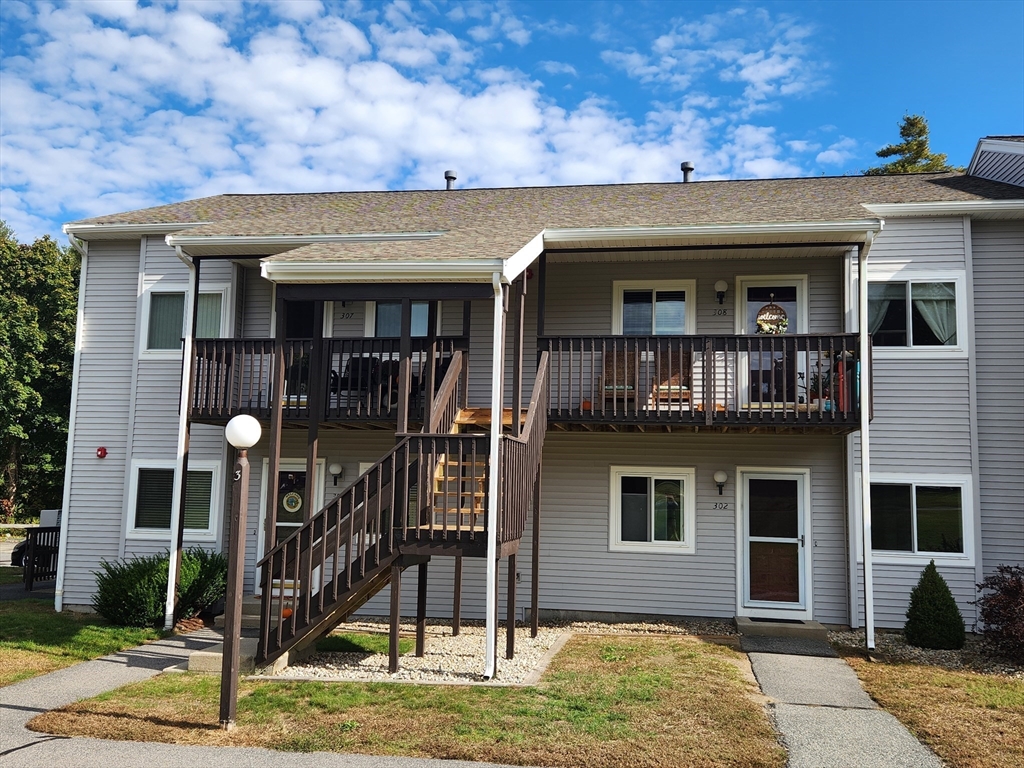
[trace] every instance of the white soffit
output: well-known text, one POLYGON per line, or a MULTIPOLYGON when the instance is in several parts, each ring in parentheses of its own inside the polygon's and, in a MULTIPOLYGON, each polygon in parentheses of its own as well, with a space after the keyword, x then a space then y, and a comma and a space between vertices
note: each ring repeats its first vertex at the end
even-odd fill
POLYGON ((62 231, 66 234, 85 241, 133 239, 137 237, 153 235, 165 235, 169 232, 175 232, 205 225, 211 222, 181 222, 177 223, 129 224, 63 224, 62 231))

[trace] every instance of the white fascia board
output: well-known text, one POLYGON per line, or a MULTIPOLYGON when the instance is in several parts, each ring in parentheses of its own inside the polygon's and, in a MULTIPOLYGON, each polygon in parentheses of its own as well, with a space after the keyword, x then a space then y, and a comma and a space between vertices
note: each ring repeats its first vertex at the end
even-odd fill
POLYGON ((261 277, 276 283, 356 282, 491 282, 493 273, 503 269, 503 260, 454 260, 439 262, 411 261, 324 262, 300 261, 285 262, 263 261, 261 265, 261 277))
POLYGON ((878 219, 864 219, 862 220, 810 222, 792 222, 674 226, 608 227, 545 229, 543 233, 545 243, 550 244, 564 242, 596 240, 666 239, 674 238, 757 235, 833 234, 847 232, 880 232, 884 223, 878 219))
POLYGON ((1007 218, 1024 218, 1024 199, 988 201, 990 200, 948 202, 869 204, 863 206, 873 213, 889 218, 923 216, 956 216, 985 214, 990 217, 1007 218))
POLYGON ((442 231, 430 231, 428 232, 382 232, 306 235, 216 236, 184 235, 168 235, 165 240, 169 246, 179 246, 185 249, 193 245, 214 246, 285 246, 300 247, 306 245, 322 243, 362 243, 427 240, 434 239, 446 233, 442 231))
POLYGON ((544 249, 545 231, 541 231, 510 258, 504 260, 504 266, 502 272, 503 280, 509 283, 513 281, 524 271, 540 256, 544 249))
POLYGON ((62 226, 62 231, 67 235, 76 237, 81 240, 128 238, 159 234, 202 226, 211 222, 178 222, 172 223, 138 224, 81 224, 67 223, 62 226))

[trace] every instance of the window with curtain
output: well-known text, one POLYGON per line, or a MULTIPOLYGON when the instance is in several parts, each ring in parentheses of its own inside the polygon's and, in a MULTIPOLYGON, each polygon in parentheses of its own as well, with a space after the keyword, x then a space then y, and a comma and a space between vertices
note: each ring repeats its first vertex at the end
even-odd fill
POLYGON ((627 335, 685 335, 686 290, 669 290, 643 289, 641 290, 622 290, 622 334, 627 335))
MULTIPOLYGON (((135 504, 134 527, 138 529, 169 530, 170 525, 174 478, 174 470, 170 468, 139 468, 135 504)), ((210 530, 211 504, 213 495, 213 472, 209 470, 189 470, 187 477, 184 518, 186 530, 206 532, 210 530)))
POLYGON ((912 483, 871 483, 872 534, 872 550, 911 553, 943 553, 964 554, 963 488, 959 486, 941 486, 912 483))
MULTIPOLYGON (((149 312, 147 332, 147 350, 179 350, 183 347, 182 339, 184 332, 185 292, 162 292, 152 291, 149 298, 149 312)), ((220 293, 204 293, 200 292, 196 318, 196 338, 219 338, 221 334, 222 304, 224 296, 220 293)))
MULTIPOLYGON (((396 338, 401 336, 401 301, 383 301, 376 303, 375 312, 375 336, 379 338, 396 338)), ((411 333, 412 337, 426 337, 428 333, 429 302, 412 302, 412 314, 411 333)))
POLYGON ((908 281, 869 282, 868 291, 868 326, 875 346, 920 347, 957 346, 957 323, 956 284, 951 282, 908 281))

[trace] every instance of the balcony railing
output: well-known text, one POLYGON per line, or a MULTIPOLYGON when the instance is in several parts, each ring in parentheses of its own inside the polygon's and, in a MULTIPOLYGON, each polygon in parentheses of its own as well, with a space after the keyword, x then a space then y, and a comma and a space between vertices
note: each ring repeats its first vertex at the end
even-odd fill
MULTIPOLYGON (((309 339, 287 340, 284 345, 284 380, 280 395, 283 419, 308 421, 311 406, 316 406, 321 421, 396 421, 399 401, 400 339, 324 339, 319 350, 320 365, 315 364, 314 341, 309 339), (315 392, 320 392, 318 402, 312 402, 315 392)), ((270 419, 274 403, 272 392, 275 372, 275 341, 271 339, 196 339, 194 347, 194 367, 192 419, 222 421, 238 414, 249 414, 262 419, 270 419)), ((468 340, 458 337, 445 337, 432 341, 422 338, 412 339, 410 387, 410 421, 421 421, 426 399, 426 387, 441 383, 455 350, 468 350, 468 340), (436 345, 433 352, 434 370, 429 367, 432 343, 436 345)))
POLYGON ((550 352, 549 420, 555 423, 657 425, 685 425, 714 428, 774 426, 831 428, 849 431, 859 426, 861 364, 857 334, 686 336, 589 336, 541 337, 537 350, 550 352))

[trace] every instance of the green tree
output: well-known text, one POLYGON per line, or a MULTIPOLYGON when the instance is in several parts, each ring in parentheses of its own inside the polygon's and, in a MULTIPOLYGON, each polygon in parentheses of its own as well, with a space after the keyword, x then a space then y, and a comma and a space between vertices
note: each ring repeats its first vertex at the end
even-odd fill
POLYGON ((57 507, 61 504, 73 362, 80 257, 71 247, 62 247, 46 235, 30 245, 20 243, 6 222, 0 222, 0 315, 4 320, 0 325, 0 471, 3 485, 0 500, 0 521, 34 515, 39 509, 57 507))
POLYGON ((965 642, 965 624, 954 598, 946 582, 937 570, 933 559, 922 572, 918 583, 911 593, 904 633, 907 644, 933 649, 961 649, 965 642))
POLYGON ((919 115, 905 115, 899 127, 901 142, 897 144, 890 144, 875 153, 880 158, 898 157, 897 159, 879 166, 870 168, 864 171, 865 175, 882 175, 914 173, 963 171, 963 167, 947 165, 947 155, 931 152, 929 144, 929 130, 926 118, 919 115))

